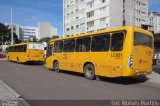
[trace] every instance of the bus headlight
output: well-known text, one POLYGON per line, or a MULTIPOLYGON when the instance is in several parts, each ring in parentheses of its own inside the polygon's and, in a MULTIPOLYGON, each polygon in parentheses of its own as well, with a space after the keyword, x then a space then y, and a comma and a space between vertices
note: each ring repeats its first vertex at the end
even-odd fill
POLYGON ((130 55, 129 59, 128 60, 128 66, 129 68, 133 68, 133 55, 130 55))

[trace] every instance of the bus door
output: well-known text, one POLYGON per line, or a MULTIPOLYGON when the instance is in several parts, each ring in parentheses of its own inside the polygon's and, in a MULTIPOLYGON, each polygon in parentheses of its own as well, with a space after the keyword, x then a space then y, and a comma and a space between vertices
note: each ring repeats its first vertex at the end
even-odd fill
POLYGON ((142 33, 136 32, 134 34, 134 45, 133 56, 129 57, 134 59, 132 59, 133 61, 133 63, 132 68, 138 71, 138 72, 142 72, 146 70, 150 71, 152 69, 152 65, 153 51, 152 36, 147 35, 142 33))
POLYGON ((59 64, 59 68, 61 69, 65 69, 66 68, 65 66, 66 62, 65 64, 66 61, 66 57, 65 54, 61 53, 63 52, 63 40, 58 41, 54 42, 54 51, 53 49, 54 55, 53 53, 54 57, 54 60, 57 60, 59 64))
POLYGON ((113 33, 111 37, 111 45, 110 49, 111 53, 110 51, 111 55, 110 53, 111 56, 109 65, 112 67, 111 74, 112 77, 122 76, 122 72, 123 64, 122 66, 123 62, 123 48, 125 37, 125 33, 123 32, 116 32, 118 33, 113 33))
POLYGON ((48 44, 47 51, 47 56, 46 61, 47 65, 46 63, 47 68, 53 68, 53 59, 54 61, 53 57, 54 59, 53 52, 53 44, 48 44))

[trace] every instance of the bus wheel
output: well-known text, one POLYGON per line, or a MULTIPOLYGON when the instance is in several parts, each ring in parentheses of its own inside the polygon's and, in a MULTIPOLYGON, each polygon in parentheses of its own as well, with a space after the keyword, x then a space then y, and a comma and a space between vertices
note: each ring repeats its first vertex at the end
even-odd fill
POLYGON ((9 59, 9 55, 7 58, 7 61, 11 61, 9 59))
POLYGON ((91 64, 87 64, 86 66, 85 64, 84 70, 84 74, 86 79, 93 80, 95 79, 95 69, 93 65, 91 64))
POLYGON ((17 56, 17 63, 20 64, 19 59, 17 56))
POLYGON ((53 68, 55 72, 59 73, 60 72, 59 68, 59 64, 57 60, 56 63, 55 61, 53 66, 55 66, 53 68))

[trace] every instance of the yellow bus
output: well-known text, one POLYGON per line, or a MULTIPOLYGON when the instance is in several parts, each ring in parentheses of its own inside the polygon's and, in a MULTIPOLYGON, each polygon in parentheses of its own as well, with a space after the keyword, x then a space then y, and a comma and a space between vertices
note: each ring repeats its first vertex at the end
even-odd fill
POLYGON ((42 44, 37 43, 33 43, 27 42, 29 43, 24 43, 11 45, 7 47, 7 56, 6 56, 8 61, 14 61, 18 63, 33 62, 44 62, 44 48, 42 44))
POLYGON ((61 70, 73 71, 74 72, 83 73, 87 79, 93 80, 97 76, 102 76, 114 78, 115 77, 127 77, 132 76, 147 75, 151 73, 152 71, 152 62, 154 46, 153 41, 154 41, 152 33, 148 31, 142 29, 129 26, 124 26, 126 27, 115 28, 108 30, 93 32, 85 34, 74 36, 63 38, 52 40, 49 42, 48 46, 46 63, 46 67, 52 69, 54 69, 57 73, 61 70))

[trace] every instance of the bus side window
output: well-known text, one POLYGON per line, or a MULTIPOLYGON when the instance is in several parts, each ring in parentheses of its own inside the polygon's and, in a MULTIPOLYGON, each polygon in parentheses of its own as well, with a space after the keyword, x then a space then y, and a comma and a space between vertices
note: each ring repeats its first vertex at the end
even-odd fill
POLYGON ((114 33, 112 34, 111 43, 111 51, 122 51, 123 49, 124 37, 124 33, 122 32, 118 32, 120 33, 114 33))
POLYGON ((57 53, 62 52, 63 48, 63 41, 59 41, 55 42, 54 48, 54 52, 57 53))
POLYGON ((66 40, 64 41, 64 45, 63 52, 74 52, 75 48, 75 39, 69 39, 71 40, 66 40))
POLYGON ((91 37, 86 37, 84 38, 80 38, 76 39, 76 52, 89 52, 90 50, 91 37))
POLYGON ((104 35, 94 36, 92 38, 92 51, 95 52, 108 51, 109 51, 110 41, 110 34, 102 34, 104 35))

